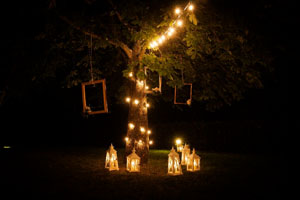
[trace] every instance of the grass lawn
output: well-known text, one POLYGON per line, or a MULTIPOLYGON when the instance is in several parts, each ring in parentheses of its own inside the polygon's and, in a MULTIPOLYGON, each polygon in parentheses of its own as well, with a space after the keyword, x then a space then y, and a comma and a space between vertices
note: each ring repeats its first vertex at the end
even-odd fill
POLYGON ((0 176, 1 186, 0 199, 31 199, 146 199, 186 199, 191 196, 195 199, 221 199, 226 198, 235 199, 284 199, 283 189, 287 181, 287 172, 284 165, 287 165, 280 156, 240 154, 197 152, 201 157, 201 170, 197 172, 187 172, 183 165, 183 176, 167 176, 167 162, 169 150, 151 150, 149 164, 141 167, 141 173, 128 173, 125 168, 122 149, 117 149, 120 170, 110 172, 104 168, 105 154, 106 149, 91 147, 73 148, 50 148, 28 149, 15 148, 9 149, 0 149, 1 172, 0 176))

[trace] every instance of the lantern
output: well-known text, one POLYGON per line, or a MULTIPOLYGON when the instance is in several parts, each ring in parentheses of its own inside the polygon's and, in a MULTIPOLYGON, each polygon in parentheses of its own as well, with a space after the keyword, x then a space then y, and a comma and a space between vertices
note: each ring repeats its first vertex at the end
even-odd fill
POLYGON ((187 161, 187 171, 199 171, 200 169, 200 158, 201 160, 200 156, 199 156, 195 153, 195 149, 193 149, 192 155, 191 153, 187 161))
POLYGON ((187 163, 188 157, 190 154, 190 150, 189 145, 185 144, 183 150, 182 148, 181 163, 182 165, 186 165, 187 163))
POLYGON ((112 144, 111 145, 107 151, 106 153, 105 168, 108 168, 109 170, 110 171, 115 170, 119 170, 117 156, 117 152, 114 148, 112 144))
POLYGON ((168 174, 173 175, 182 175, 182 171, 180 163, 180 159, 179 155, 172 146, 171 152, 168 155, 168 174))
POLYGON ((126 170, 130 172, 140 172, 140 158, 135 152, 135 148, 133 148, 132 153, 128 156, 127 157, 127 165, 126 170))

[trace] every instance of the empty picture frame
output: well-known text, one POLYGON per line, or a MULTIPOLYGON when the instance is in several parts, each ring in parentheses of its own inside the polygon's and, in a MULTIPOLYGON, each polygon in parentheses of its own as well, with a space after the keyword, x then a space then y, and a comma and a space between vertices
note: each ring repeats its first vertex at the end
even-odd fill
POLYGON ((186 100, 186 102, 177 102, 177 89, 175 85, 174 92, 174 104, 180 104, 187 105, 191 105, 192 97, 192 83, 185 83, 183 84, 189 86, 190 89, 189 94, 189 99, 186 100))
POLYGON ((82 97, 83 109, 83 113, 91 115, 96 114, 108 113, 107 99, 106 94, 106 83, 105 78, 101 80, 92 81, 88 82, 84 82, 81 84, 82 88, 82 97), (89 95, 91 89, 92 95, 90 93, 89 95))

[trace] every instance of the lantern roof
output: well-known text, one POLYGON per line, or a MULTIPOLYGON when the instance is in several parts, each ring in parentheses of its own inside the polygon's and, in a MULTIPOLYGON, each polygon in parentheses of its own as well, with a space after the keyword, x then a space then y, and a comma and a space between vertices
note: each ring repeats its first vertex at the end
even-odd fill
POLYGON ((117 152, 114 148, 112 144, 111 144, 107 152, 112 154, 117 152))
POLYGON ((170 157, 179 157, 179 154, 175 151, 174 147, 172 147, 171 152, 167 155, 170 157))
POLYGON ((127 158, 134 159, 140 159, 140 158, 135 152, 135 148, 133 148, 132 153, 128 156, 127 157, 127 158))
POLYGON ((200 160, 200 156, 195 153, 195 148, 193 148, 192 154, 189 156, 192 156, 194 158, 199 158, 200 160))
POLYGON ((190 148, 188 144, 185 144, 184 147, 185 151, 186 150, 190 148))

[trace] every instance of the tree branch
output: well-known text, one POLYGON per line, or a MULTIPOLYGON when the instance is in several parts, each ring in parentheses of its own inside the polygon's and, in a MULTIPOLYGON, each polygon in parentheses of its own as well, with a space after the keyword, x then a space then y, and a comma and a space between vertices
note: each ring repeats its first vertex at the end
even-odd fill
POLYGON ((125 26, 126 26, 128 30, 129 30, 132 34, 134 30, 127 22, 124 21, 121 15, 117 9, 117 8, 112 1, 113 0, 107 0, 108 2, 112 7, 117 16, 118 20, 125 26))
POLYGON ((59 16, 62 20, 71 26, 75 29, 89 36, 92 36, 94 38, 107 41, 110 44, 118 48, 119 47, 125 52, 129 59, 133 58, 132 57, 132 51, 127 45, 120 41, 116 41, 106 38, 104 38, 99 35, 92 32, 89 32, 84 30, 79 26, 76 25, 66 17, 64 16, 59 16))

